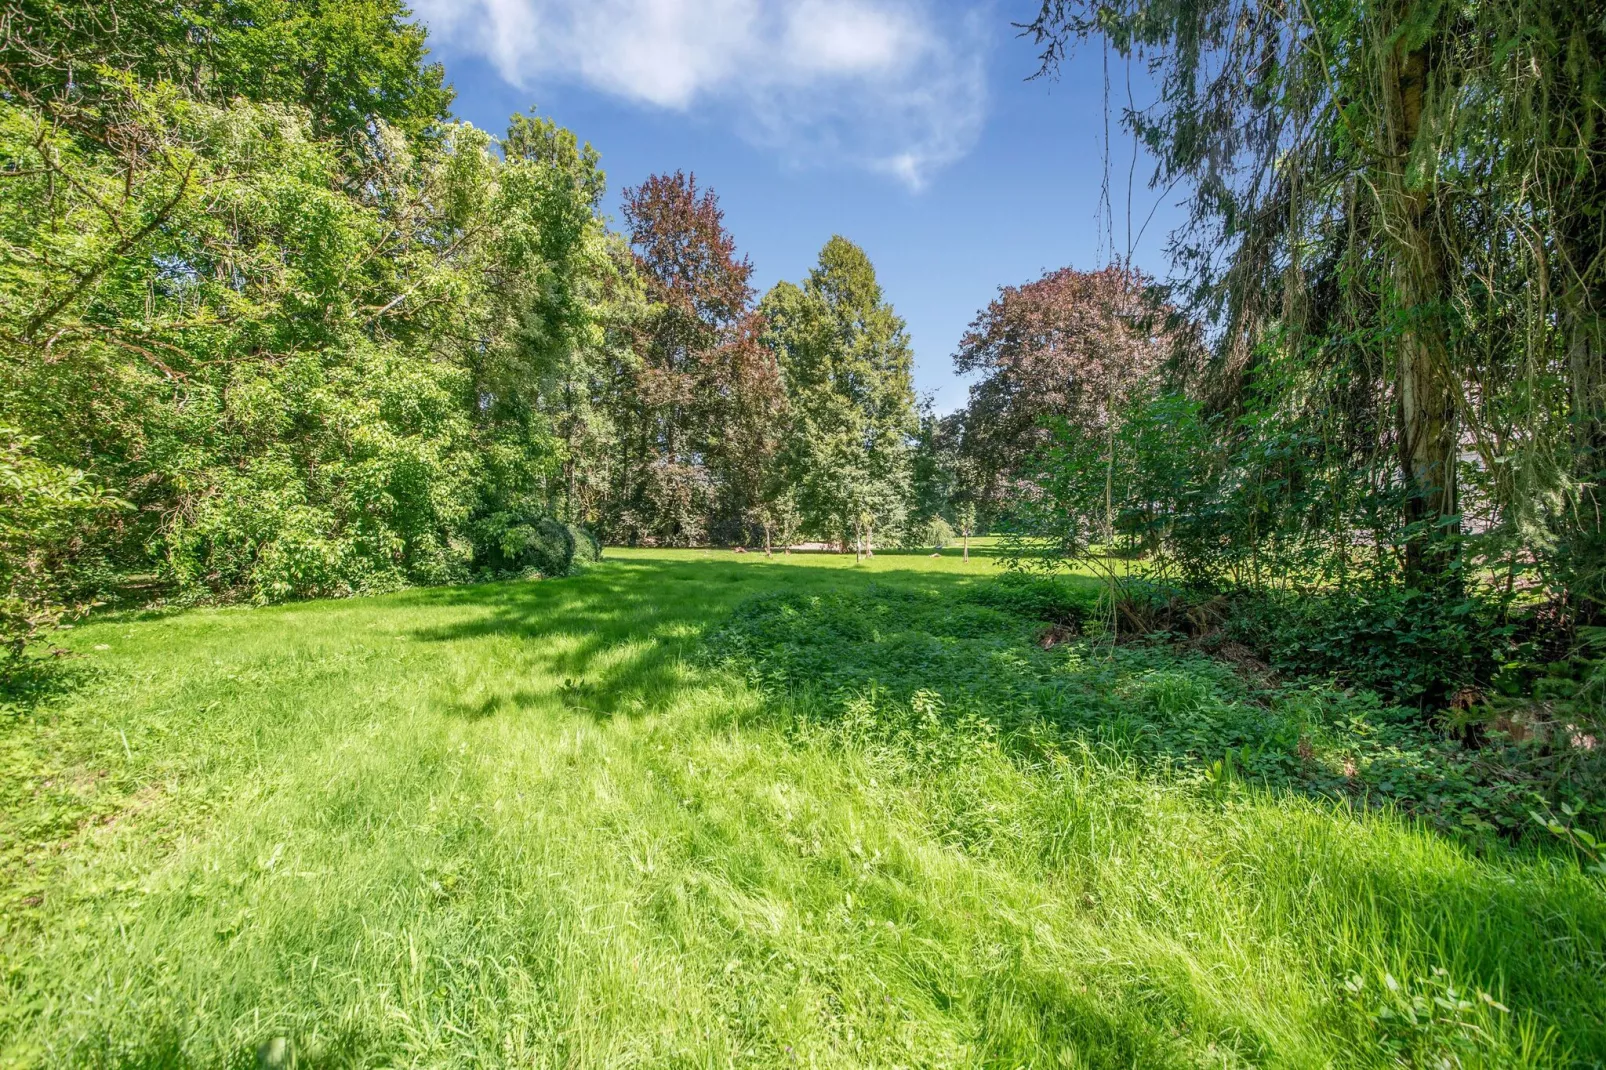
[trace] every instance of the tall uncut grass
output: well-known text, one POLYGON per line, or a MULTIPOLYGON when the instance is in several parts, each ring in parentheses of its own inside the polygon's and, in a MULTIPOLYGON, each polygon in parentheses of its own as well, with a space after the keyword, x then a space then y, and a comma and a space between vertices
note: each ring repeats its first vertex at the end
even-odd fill
POLYGON ((905 746, 703 664, 698 639, 748 593, 866 582, 957 590, 992 571, 987 561, 884 556, 862 569, 836 557, 624 552, 571 580, 432 590, 292 607, 107 618, 73 631, 64 693, 8 707, 0 738, 0 1066, 190 1066, 1590 1066, 1606 1062, 1606 890, 1569 858, 1469 848, 1399 820, 1247 788, 1205 793, 1091 745, 1042 747, 1028 761, 986 732, 947 731, 929 746, 905 746))

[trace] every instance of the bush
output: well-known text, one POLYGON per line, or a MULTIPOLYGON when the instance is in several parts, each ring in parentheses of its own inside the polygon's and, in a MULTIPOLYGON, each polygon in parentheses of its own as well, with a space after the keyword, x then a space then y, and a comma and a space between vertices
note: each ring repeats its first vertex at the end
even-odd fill
POLYGON ((82 472, 43 461, 33 453, 37 440, 0 424, 0 676, 7 676, 30 642, 85 606, 72 602, 83 563, 76 553, 83 532, 99 514, 116 507, 117 501, 90 482, 82 472))
POLYGON ((566 576, 598 560, 601 555, 601 546, 595 536, 575 525, 567 525, 549 516, 532 516, 513 513, 495 513, 482 518, 474 527, 477 563, 483 571, 496 575, 504 575, 536 572, 549 577, 566 576))
POLYGON ((1499 623, 1494 609, 1473 598, 1457 598, 1401 587, 1378 586, 1371 589, 1329 593, 1245 592, 1231 598, 1227 629, 1231 636, 1260 654, 1276 671, 1289 676, 1321 676, 1355 688, 1375 691, 1390 701, 1413 707, 1441 708, 1460 691, 1486 688, 1512 645, 1514 628, 1499 623))
POLYGON ((576 570, 597 562, 602 558, 602 546, 600 540, 591 532, 579 526, 570 524, 566 526, 572 541, 573 549, 571 561, 571 570, 576 570))

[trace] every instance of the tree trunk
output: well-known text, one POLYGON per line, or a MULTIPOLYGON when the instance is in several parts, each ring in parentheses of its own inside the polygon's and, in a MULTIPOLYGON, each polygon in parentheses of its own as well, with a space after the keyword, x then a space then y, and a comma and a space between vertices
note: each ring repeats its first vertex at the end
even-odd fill
MULTIPOLYGON (((1558 305, 1568 344, 1568 372, 1573 435, 1571 475, 1579 489, 1579 499, 1561 534, 1567 543, 1568 574, 1565 580, 1578 623, 1588 625, 1606 624, 1606 532, 1602 526, 1603 487, 1606 483, 1606 272, 1600 266, 1606 239, 1606 223, 1600 211, 1606 204, 1606 172, 1597 164, 1581 175, 1568 192, 1576 207, 1560 231, 1557 262, 1569 268, 1558 305)), ((1597 125, 1590 149, 1597 161, 1606 150, 1606 133, 1597 125)), ((1597 28, 1588 36, 1597 56, 1606 34, 1597 28)))
POLYGON ((565 484, 565 522, 575 523, 575 512, 574 505, 576 474, 575 447, 574 443, 575 435, 574 393, 572 379, 565 382, 566 435, 565 484))
POLYGON ((963 558, 964 562, 968 563, 970 559, 969 548, 969 539, 970 535, 968 527, 962 531, 963 547, 963 558))
POLYGON ((1412 156, 1423 130, 1423 117, 1434 69, 1431 39, 1415 48, 1394 45, 1385 64, 1385 177, 1381 217, 1394 248, 1393 282, 1401 321, 1397 349, 1398 459, 1406 486, 1406 576, 1412 586, 1435 587, 1453 579, 1459 523, 1457 478, 1458 406, 1444 318, 1450 292, 1434 221, 1436 182, 1434 174, 1412 174, 1412 156))
POLYGON ((1567 582, 1579 623, 1592 626, 1606 619, 1606 534, 1601 523, 1602 485, 1606 477, 1606 324, 1595 301, 1606 301, 1606 294, 1577 293, 1564 315, 1569 327, 1569 371, 1574 433, 1572 475, 1581 489, 1570 531, 1564 532, 1569 542, 1567 582))

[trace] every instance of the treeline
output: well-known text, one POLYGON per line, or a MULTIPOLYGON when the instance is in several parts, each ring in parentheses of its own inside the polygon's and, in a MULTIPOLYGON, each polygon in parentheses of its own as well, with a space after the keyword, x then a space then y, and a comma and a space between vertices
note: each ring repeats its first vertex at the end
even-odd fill
POLYGON ((545 118, 516 114, 500 138, 453 119, 441 68, 427 62, 424 32, 398 0, 193 0, 107 4, 14 0, 0 9, 0 574, 0 632, 12 652, 72 611, 112 598, 264 601, 365 592, 535 570, 560 573, 602 540, 667 545, 821 540, 867 552, 880 543, 942 541, 951 521, 970 523, 951 440, 916 403, 908 337, 862 249, 833 237, 807 278, 758 298, 712 193, 684 174, 655 176, 624 193, 621 234, 600 213, 605 178, 593 149, 545 118))
POLYGON ((714 195, 679 172, 624 191, 623 216, 645 302, 629 324, 627 344, 596 369, 588 402, 563 413, 587 445, 567 452, 578 493, 565 512, 618 542, 674 546, 790 542, 802 535, 869 552, 878 536, 889 542, 911 537, 911 525, 930 523, 913 500, 914 438, 918 422, 906 325, 887 303, 865 252, 840 236, 831 238, 803 284, 781 283, 759 301, 750 285, 751 263, 737 256, 714 195))
POLYGON ((178 597, 276 599, 454 580, 519 556, 564 553, 573 534, 542 527, 557 446, 544 395, 606 327, 604 293, 622 284, 624 251, 596 219, 601 183, 594 155, 547 121, 517 116, 502 140, 448 119, 440 69, 424 64, 424 34, 393 1, 340 4, 233 3, 10 6, 0 117, 0 391, 8 516, 2 549, 7 636, 14 645, 69 606, 103 598, 130 579, 178 597))

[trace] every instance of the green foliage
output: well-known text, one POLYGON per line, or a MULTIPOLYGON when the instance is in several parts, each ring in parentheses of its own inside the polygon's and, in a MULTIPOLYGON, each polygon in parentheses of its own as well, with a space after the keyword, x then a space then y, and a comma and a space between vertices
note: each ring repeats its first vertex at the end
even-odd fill
POLYGON ((549 516, 522 516, 496 513, 478 519, 474 525, 475 545, 481 548, 477 564, 491 575, 519 575, 533 572, 548 577, 567 576, 601 559, 601 547, 595 536, 575 525, 564 524, 549 516))
POLYGON ((590 530, 574 525, 566 525, 573 546, 571 561, 571 570, 576 570, 600 561, 603 555, 603 547, 599 538, 590 530))
MULTIPOLYGON (((1188 223, 1174 236, 1175 274, 1194 314, 1215 324, 1216 351, 1207 366, 1172 375, 1166 387, 1200 410, 1191 427, 1161 411, 1129 412, 1103 459, 1125 524, 1192 574, 1230 583, 1364 592, 1377 583, 1399 583, 1459 602, 1465 592, 1532 611, 1527 620, 1558 644, 1599 623, 1606 600, 1606 550, 1598 491, 1606 462, 1606 257, 1606 126, 1598 121, 1606 75, 1606 11, 1598 1, 1450 5, 1424 0, 1365 5, 1223 0, 1044 0, 1026 31, 1042 46, 1043 73, 1055 72, 1076 45, 1100 38, 1123 61, 1148 65, 1156 97, 1123 110, 1122 121, 1156 159, 1155 187, 1191 186, 1188 223), (1202 451, 1170 458, 1133 438, 1170 431, 1202 451), (1169 483, 1196 491, 1179 509, 1145 491, 1169 483), (1177 483, 1178 464, 1197 477, 1177 483)), ((1096 499, 1084 486, 1065 496, 1084 507, 1096 499)), ((1454 634, 1444 634, 1447 660, 1461 659, 1454 634)), ((1419 631, 1443 633, 1431 618, 1419 631)))
POLYGON ((966 468, 958 454, 959 416, 940 418, 932 411, 930 398, 924 398, 919 408, 917 429, 912 446, 910 469, 910 498, 907 508, 907 530, 916 531, 936 518, 952 522, 955 499, 965 492, 964 479, 966 468))
POLYGON ((1018 503, 1015 517, 1025 530, 1052 540, 1055 552, 1075 559, 1113 548, 1148 556, 1161 576, 1199 587, 1370 585, 1400 582, 1412 531, 1400 523, 1400 490, 1388 474, 1345 452, 1345 442, 1317 417, 1288 410, 1290 378, 1314 373, 1289 360, 1263 371, 1235 417, 1212 412, 1202 400, 1180 392, 1152 389, 1138 393, 1117 411, 1111 427, 1091 427, 1064 420, 1053 421, 1049 445, 1038 459, 1040 497, 1018 503))
POLYGON ((1002 609, 1021 617, 1053 624, 1076 625, 1097 617, 1099 604, 1103 599, 1103 593, 1079 578, 1049 576, 1020 571, 1010 571, 968 593, 968 598, 980 604, 1002 609))
POLYGON ((279 101, 308 110, 317 133, 360 138, 371 133, 373 124, 384 124, 420 137, 444 120, 453 94, 444 84, 444 68, 426 62, 425 30, 400 0, 324 0, 314 5, 285 0, 119 0, 114 6, 81 4, 70 0, 9 0, 4 11, 7 24, 15 28, 0 46, 0 62, 9 89, 24 99, 45 107, 83 105, 93 108, 119 93, 119 72, 148 85, 163 82, 184 86, 211 103, 224 104, 237 98, 260 102, 279 101))
POLYGON ((618 431, 604 512, 604 527, 612 539, 630 544, 695 545, 718 539, 742 542, 781 493, 771 462, 784 424, 785 396, 773 355, 760 342, 752 311, 751 262, 738 256, 714 191, 699 187, 694 174, 654 175, 624 193, 624 211, 634 262, 648 299, 633 330, 637 361, 619 371, 612 399, 618 431))
POLYGON ((928 548, 939 551, 950 545, 956 537, 952 527, 942 516, 935 516, 917 533, 919 537, 915 542, 914 548, 928 548))
POLYGON ((973 502, 965 501, 954 506, 954 522, 959 534, 967 539, 971 536, 977 534, 977 510, 973 502))
POLYGON ((1411 588, 1382 586, 1331 594, 1316 592, 1246 592, 1234 598, 1228 626, 1229 634, 1263 655, 1275 670, 1289 676, 1320 676, 1358 689, 1374 691, 1401 705, 1440 708, 1460 692, 1476 694, 1488 688, 1501 665, 1516 656, 1516 628, 1501 622, 1495 609, 1471 598, 1453 599, 1411 588))
POLYGON ((64 601, 86 590, 86 561, 73 544, 81 531, 121 503, 91 483, 82 472, 47 463, 36 455, 37 440, 21 435, 16 429, 0 423, 0 679, 10 674, 29 641, 81 607, 64 601))
MULTIPOLYGON (((1387 471, 1358 466, 1316 417, 1283 409, 1293 388, 1267 368, 1233 421, 1180 393, 1156 392, 1134 399, 1107 431, 1059 421, 1040 463, 1042 495, 1015 508, 1015 522, 1039 540, 1016 547, 1022 563, 1044 550, 1101 568, 1128 607, 1127 622, 1147 628, 1159 584, 1161 602, 1209 603, 1217 592, 1226 594, 1212 609, 1215 621, 1282 673, 1333 678, 1411 707, 1440 708, 1459 692, 1486 690, 1498 669, 1516 655, 1509 592, 1463 581, 1431 587, 1407 583, 1407 561, 1419 533, 1401 523, 1400 494, 1387 471), (1139 578, 1117 560, 1141 559, 1139 578)), ((1474 563, 1490 563, 1508 548, 1496 532, 1479 536, 1440 536, 1462 548, 1448 578, 1459 581, 1474 563)))
POLYGON ((1569 805, 1596 829, 1606 827, 1606 770, 1595 751, 1561 739, 1494 739, 1472 747, 1423 724, 1415 711, 1388 704, 1372 691, 1346 691, 1318 683, 1280 686, 1238 675, 1227 662, 1154 645, 1115 645, 1074 635, 1078 625, 1097 633, 1099 588, 1091 584, 1012 576, 979 587, 958 604, 934 594, 880 588, 815 596, 766 596, 747 603, 708 641, 711 658, 738 666, 757 684, 783 694, 802 694, 822 716, 869 718, 890 739, 932 711, 946 723, 982 723, 1027 748, 1044 739, 1104 748, 1212 791, 1238 781, 1371 807, 1387 807, 1473 841, 1499 833, 1516 839, 1532 832, 1532 807, 1569 805))
POLYGON ((248 430, 233 441, 211 440, 234 465, 216 464, 184 474, 204 491, 185 504, 161 534, 166 566, 181 590, 269 601, 390 589, 409 583, 450 582, 468 577, 469 553, 458 542, 478 498, 474 429, 456 400, 464 388, 462 372, 447 365, 407 361, 399 353, 352 348, 334 360, 305 357, 239 383, 217 402, 221 421, 248 430), (245 423, 258 413, 273 422, 267 427, 245 423), (297 435, 294 429, 311 427, 324 433, 297 435), (326 433, 345 426, 350 434, 326 433))
MULTIPOLYGON (((586 355, 602 345, 606 281, 619 275, 594 207, 601 173, 562 130, 520 117, 513 140, 528 151, 499 155, 494 140, 467 125, 436 126, 429 140, 377 123, 369 153, 356 161, 301 108, 239 101, 214 106, 168 85, 146 87, 107 76, 96 99, 102 120, 118 123, 119 139, 84 137, 15 102, 0 105, 0 151, 18 173, 0 192, 0 237, 9 252, 0 286, 0 395, 23 432, 39 437, 42 461, 81 470, 137 507, 100 531, 81 512, 72 552, 92 541, 111 572, 162 575, 175 598, 272 601, 465 580, 491 556, 473 540, 498 514, 540 519, 561 507, 559 463, 581 437, 567 417, 579 408, 572 385, 589 374, 586 355)), ((563 572, 573 551, 567 538, 536 567, 563 572)))
POLYGON ((784 373, 792 420, 781 455, 806 532, 827 540, 852 541, 861 553, 872 545, 876 531, 896 536, 911 497, 911 437, 918 428, 912 386, 912 357, 903 321, 884 299, 872 264, 861 249, 837 235, 821 251, 819 261, 802 287, 783 282, 771 290, 760 306, 767 344, 775 350, 784 373))

